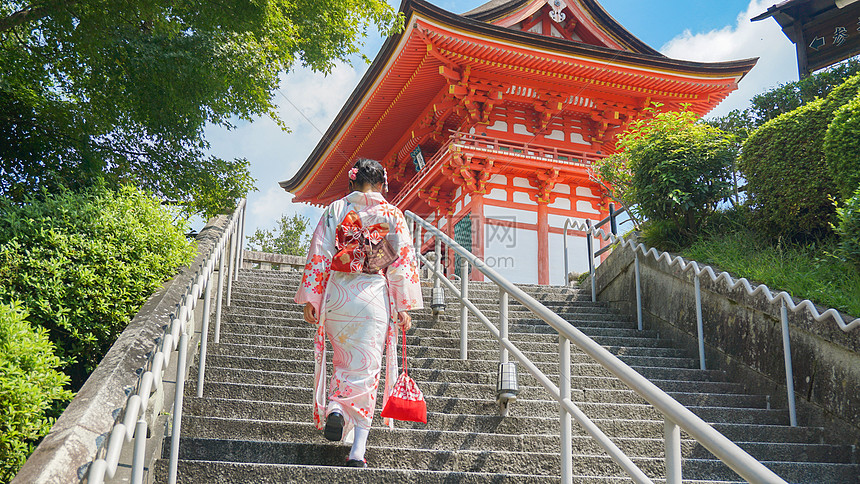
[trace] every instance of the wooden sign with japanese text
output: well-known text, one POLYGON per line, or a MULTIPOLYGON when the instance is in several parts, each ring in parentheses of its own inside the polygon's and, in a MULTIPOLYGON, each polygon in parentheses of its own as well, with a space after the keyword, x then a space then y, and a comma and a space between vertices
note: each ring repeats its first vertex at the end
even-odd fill
POLYGON ((860 53, 860 1, 841 9, 835 8, 813 19, 803 25, 803 36, 806 44, 808 70, 811 72, 836 63, 860 53))

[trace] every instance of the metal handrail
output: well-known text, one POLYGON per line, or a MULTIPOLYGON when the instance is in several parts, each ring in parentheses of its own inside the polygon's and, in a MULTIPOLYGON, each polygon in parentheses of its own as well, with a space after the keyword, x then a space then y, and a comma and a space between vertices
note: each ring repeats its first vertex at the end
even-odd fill
POLYGON ((106 451, 104 456, 93 461, 88 470, 88 484, 103 484, 105 477, 113 478, 118 467, 121 452, 125 443, 134 440, 131 483, 139 484, 143 482, 148 424, 145 417, 150 395, 162 388, 164 368, 168 366, 173 351, 178 350, 172 421, 171 450, 169 462, 168 483, 175 484, 177 477, 179 439, 181 427, 182 408, 189 341, 189 322, 193 326, 194 309, 201 295, 205 295, 200 349, 197 394, 202 397, 212 288, 215 263, 219 261, 216 301, 216 315, 215 342, 218 342, 224 280, 227 275, 227 305, 230 306, 229 295, 233 280, 237 279, 242 243, 238 240, 243 237, 246 200, 242 199, 230 217, 228 224, 217 243, 197 268, 192 283, 188 285, 179 303, 149 364, 141 373, 137 386, 137 392, 131 394, 122 410, 123 418, 115 424, 104 447, 106 451), (230 259, 226 265, 224 260, 225 255, 230 259), (229 246, 229 253, 224 252, 229 246))
MULTIPOLYGON (((643 329, 640 267, 639 254, 653 257, 656 262, 666 262, 669 266, 678 265, 682 273, 691 269, 694 276, 694 290, 696 306, 698 347, 701 370, 706 370, 700 277, 706 273, 714 284, 724 281, 727 290, 734 290, 741 285, 749 296, 763 295, 769 304, 780 303, 780 314, 786 376, 787 398, 790 422, 791 426, 797 426, 796 400, 794 392, 793 371, 790 343, 790 333, 788 321, 788 309, 795 313, 805 308, 816 322, 822 322, 828 317, 832 318, 844 333, 860 327, 860 318, 853 319, 850 323, 846 323, 838 310, 830 308, 820 313, 812 301, 805 299, 796 304, 789 292, 783 291, 774 294, 766 284, 759 284, 754 287, 745 277, 735 280, 729 272, 721 271, 718 275, 711 266, 677 256, 644 245, 591 226, 588 221, 584 224, 569 218, 565 222, 565 261, 567 261, 567 230, 568 226, 585 231, 589 241, 595 235, 606 241, 611 241, 610 246, 617 246, 631 249, 634 254, 634 270, 637 307, 637 321, 639 330, 643 329)), ((588 250, 589 268, 592 290, 592 300, 596 299, 595 282, 593 260, 596 255, 592 250, 589 242, 588 250)))
MULTIPOLYGON (((467 330, 466 309, 475 314, 501 344, 502 352, 509 351, 549 392, 561 405, 562 441, 562 482, 571 483, 573 479, 571 454, 572 432, 568 423, 572 415, 630 476, 636 483, 652 483, 650 479, 625 455, 573 404, 570 394, 570 341, 614 375, 663 414, 665 432, 667 484, 681 484, 680 428, 685 430, 693 438, 747 481, 754 483, 786 483, 782 479, 700 418, 575 327, 499 274, 480 259, 436 228, 410 211, 406 211, 405 215, 463 257, 463 275, 467 274, 468 264, 472 265, 499 287, 500 292, 509 294, 559 333, 560 347, 561 390, 554 384, 506 337, 488 320, 468 298, 468 277, 463 278, 460 293, 442 272, 433 271, 435 277, 458 295, 463 306, 461 317, 461 359, 466 359, 467 330)), ((500 319, 504 325, 508 319, 504 316, 500 319)))

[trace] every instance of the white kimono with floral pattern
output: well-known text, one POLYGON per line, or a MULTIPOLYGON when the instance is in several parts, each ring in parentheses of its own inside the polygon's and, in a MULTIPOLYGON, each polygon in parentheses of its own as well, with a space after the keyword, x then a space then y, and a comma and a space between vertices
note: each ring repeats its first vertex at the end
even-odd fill
POLYGON ((319 320, 315 340, 314 406, 313 417, 317 428, 323 429, 327 414, 338 410, 345 418, 344 438, 355 425, 369 429, 374 414, 383 350, 386 355, 386 374, 383 407, 398 376, 397 359, 397 331, 394 325, 397 312, 423 308, 423 303, 412 239, 403 214, 376 192, 354 192, 327 207, 313 235, 302 280, 295 298, 297 304, 311 303, 316 309, 319 320), (336 245, 337 227, 351 211, 356 211, 363 226, 368 227, 378 224, 389 229, 386 238, 399 256, 383 273, 370 274, 332 270, 332 258, 341 253, 336 245), (329 382, 328 401, 326 405, 326 369, 325 340, 327 336, 333 347, 333 373, 329 382))

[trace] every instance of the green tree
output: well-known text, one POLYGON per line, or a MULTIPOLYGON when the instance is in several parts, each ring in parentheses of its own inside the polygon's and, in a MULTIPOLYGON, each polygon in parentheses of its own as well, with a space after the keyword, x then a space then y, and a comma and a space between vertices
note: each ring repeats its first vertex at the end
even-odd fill
POLYGON ((621 206, 627 208, 627 212, 637 227, 641 222, 633 192, 633 174, 630 168, 630 162, 625 152, 620 152, 593 162, 589 168, 589 178, 600 185, 605 195, 611 198, 621 206))
POLYGON ((695 114, 689 111, 679 112, 658 112, 659 105, 649 109, 654 116, 631 122, 626 131, 619 136, 617 146, 626 158, 628 167, 632 175, 629 187, 629 197, 640 213, 652 223, 667 222, 681 235, 688 236, 695 234, 700 226, 716 208, 718 203, 730 196, 732 167, 736 152, 730 136, 715 128, 703 123, 697 123, 695 114))
POLYGON ((184 0, 153 0, 142 2, 117 2, 97 0, 9 0, 0 5, 0 192, 19 202, 42 187, 52 190, 61 185, 77 190, 102 177, 113 186, 129 181, 168 200, 186 202, 189 210, 210 215, 222 209, 224 199, 241 196, 254 185, 245 159, 225 161, 206 154, 208 143, 202 130, 207 123, 232 128, 232 119, 250 120, 261 114, 277 119, 274 101, 280 74, 298 62, 319 71, 329 72, 337 60, 346 60, 357 52, 371 24, 387 35, 400 29, 403 21, 384 0, 329 0, 323 1, 267 0, 258 1, 226 0, 217 4, 184 0))
POLYGON ((278 220, 274 231, 257 229, 253 235, 248 238, 247 245, 248 250, 289 255, 306 256, 310 242, 308 231, 311 222, 308 218, 295 213, 291 218, 284 215, 278 220))

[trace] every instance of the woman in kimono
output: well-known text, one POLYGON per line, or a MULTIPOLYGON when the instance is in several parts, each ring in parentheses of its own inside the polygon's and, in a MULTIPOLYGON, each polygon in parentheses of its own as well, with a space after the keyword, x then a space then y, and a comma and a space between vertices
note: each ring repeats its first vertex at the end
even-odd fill
POLYGON ((383 351, 387 357, 383 407, 398 376, 396 348, 398 329, 405 331, 411 327, 411 319, 407 311, 423 307, 422 297, 412 239, 402 213, 383 198, 380 189, 387 188, 387 176, 380 162, 360 158, 349 172, 349 194, 326 208, 313 235, 302 280, 294 301, 304 305, 304 320, 317 326, 315 348, 314 422, 328 440, 337 441, 345 440, 350 431, 354 431, 352 447, 346 465, 352 467, 366 467, 365 447, 375 408, 383 351), (325 337, 329 340, 333 349, 333 373, 328 383, 328 403, 326 397, 325 337), (375 269, 373 256, 384 244, 390 244, 387 260, 395 259, 384 268, 375 269))

